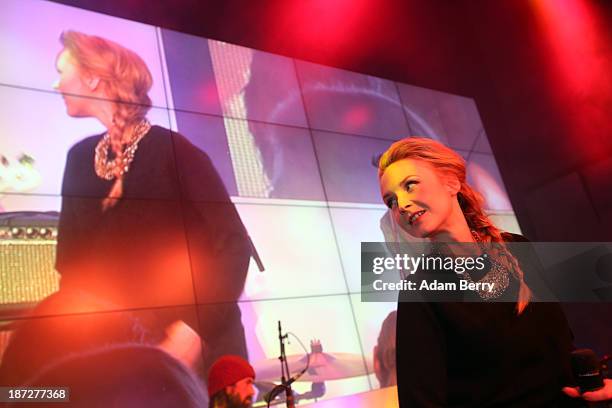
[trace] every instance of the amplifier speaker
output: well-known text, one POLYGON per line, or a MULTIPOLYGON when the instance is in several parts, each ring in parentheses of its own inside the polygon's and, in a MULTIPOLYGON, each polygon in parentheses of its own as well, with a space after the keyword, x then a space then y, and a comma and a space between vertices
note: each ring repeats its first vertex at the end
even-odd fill
POLYGON ((54 267, 58 216, 57 212, 43 213, 33 212, 0 213, 0 305, 12 305, 38 302, 59 289, 59 276, 54 267))

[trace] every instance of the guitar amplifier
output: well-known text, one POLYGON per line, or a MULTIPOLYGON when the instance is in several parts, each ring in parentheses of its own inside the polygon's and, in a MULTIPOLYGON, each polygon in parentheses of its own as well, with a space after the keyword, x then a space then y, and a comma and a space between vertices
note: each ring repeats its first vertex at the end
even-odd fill
POLYGON ((59 275, 55 269, 55 252, 59 214, 55 212, 10 212, 0 214, 0 306, 32 303, 36 303, 59 289, 59 275))

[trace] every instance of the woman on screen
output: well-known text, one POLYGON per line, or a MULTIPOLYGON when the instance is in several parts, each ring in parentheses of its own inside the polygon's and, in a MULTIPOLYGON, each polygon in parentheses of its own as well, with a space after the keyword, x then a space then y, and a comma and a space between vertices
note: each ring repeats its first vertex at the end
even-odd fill
MULTIPOLYGON (((380 158, 378 173, 383 201, 390 208, 395 224, 414 237, 430 239, 434 248, 445 248, 452 257, 458 251, 473 252, 474 257, 486 248, 491 259, 491 267, 479 281, 497 282, 494 293, 475 292, 482 302, 399 302, 397 319, 397 374, 400 406, 558 406, 572 401, 562 393, 562 388, 571 383, 570 354, 572 347, 572 336, 563 312, 557 303, 535 303, 523 265, 529 264, 522 255, 510 253, 508 242, 527 242, 524 237, 500 231, 484 213, 482 197, 466 183, 465 161, 453 150, 434 140, 414 137, 395 142, 380 158), (471 246, 460 246, 455 243, 473 243, 471 246)), ((606 382, 606 390, 584 394, 584 398, 605 399, 612 388, 612 382, 606 382)), ((566 394, 575 396, 575 389, 564 388, 566 394)))
POLYGON ((238 354, 246 357, 246 347, 237 300, 244 286, 250 255, 250 244, 241 220, 208 156, 181 135, 150 123, 146 116, 152 105, 148 93, 152 85, 152 76, 143 60, 134 52, 107 39, 67 30, 61 36, 62 49, 56 62, 59 79, 54 87, 62 94, 68 115, 72 117, 93 117, 106 128, 105 133, 84 138, 68 151, 62 188, 62 205, 58 234, 56 267, 61 275, 60 292, 75 289, 92 293, 122 308, 156 308, 155 321, 150 324, 152 330, 163 330, 176 320, 184 320, 204 338, 205 366, 222 354, 238 354))

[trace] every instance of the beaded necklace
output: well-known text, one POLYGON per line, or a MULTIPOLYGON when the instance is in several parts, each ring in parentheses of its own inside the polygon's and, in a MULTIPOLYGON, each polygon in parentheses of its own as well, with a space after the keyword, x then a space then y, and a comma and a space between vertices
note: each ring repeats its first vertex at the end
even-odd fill
POLYGON ((151 127, 149 121, 145 118, 135 127, 132 135, 132 139, 113 160, 108 160, 109 151, 111 148, 111 140, 107 131, 98 143, 95 150, 95 157, 94 162, 96 174, 102 179, 109 180, 120 177, 129 171, 129 167, 134 158, 140 140, 147 134, 151 127))
MULTIPOLYGON (((484 247, 484 243, 478 234, 473 230, 471 230, 472 235, 478 244, 482 252, 489 260, 491 264, 491 268, 485 276, 478 281, 478 283, 486 283, 493 284, 493 286, 487 285, 486 286, 493 288, 489 291, 482 288, 484 285, 478 285, 478 289, 476 291, 481 299, 486 300, 492 300, 501 296, 509 286, 510 280, 510 273, 509 269, 487 253, 484 247)), ((475 283, 469 273, 466 271, 462 274, 462 278, 469 283, 475 283)))

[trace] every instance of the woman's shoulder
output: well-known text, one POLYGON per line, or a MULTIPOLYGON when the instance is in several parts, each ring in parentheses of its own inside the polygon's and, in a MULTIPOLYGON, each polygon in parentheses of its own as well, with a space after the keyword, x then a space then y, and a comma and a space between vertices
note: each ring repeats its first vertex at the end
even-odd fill
POLYGON ((185 146, 195 147, 187 138, 180 133, 158 125, 152 125, 145 138, 140 142, 139 146, 150 145, 158 149, 161 147, 169 148, 173 150, 178 147, 185 146))
POLYGON ((170 138, 171 136, 175 136, 179 133, 174 132, 171 130, 161 126, 157 125, 151 125, 151 126, 146 136, 148 138, 159 138, 161 139, 166 138, 170 138))

